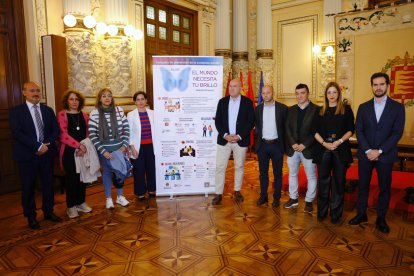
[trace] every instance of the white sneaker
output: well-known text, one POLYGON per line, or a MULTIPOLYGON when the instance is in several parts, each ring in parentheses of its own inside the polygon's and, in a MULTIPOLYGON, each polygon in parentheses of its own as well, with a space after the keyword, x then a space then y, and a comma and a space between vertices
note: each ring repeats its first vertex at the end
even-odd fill
POLYGON ((88 213, 92 211, 92 208, 89 206, 88 206, 86 202, 85 202, 81 204, 76 206, 77 211, 80 212, 88 213))
POLYGON ((106 208, 109 209, 114 209, 114 206, 112 198, 107 198, 106 201, 106 208))
POLYGON ((129 201, 122 195, 120 196, 118 196, 116 202, 118 204, 124 207, 128 206, 129 205, 129 201))
POLYGON ((69 218, 75 218, 79 216, 76 206, 69 208, 67 208, 66 212, 69 218))

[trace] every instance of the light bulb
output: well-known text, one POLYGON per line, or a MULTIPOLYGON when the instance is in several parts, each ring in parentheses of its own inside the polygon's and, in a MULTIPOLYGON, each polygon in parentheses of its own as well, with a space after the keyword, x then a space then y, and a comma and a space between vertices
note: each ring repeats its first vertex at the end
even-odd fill
POLYGON ((112 36, 113 36, 117 35, 118 31, 118 27, 114 25, 109 25, 107 29, 108 33, 112 36))
POLYGON ((71 14, 66 14, 68 15, 65 15, 63 19, 64 23, 67 27, 74 27, 76 25, 77 21, 75 17, 71 14))
POLYGON ((331 46, 327 46, 325 49, 326 54, 329 56, 331 56, 333 54, 334 50, 335 49, 331 46))
POLYGON ((96 21, 94 17, 90 15, 83 18, 83 23, 87 28, 91 28, 95 27, 96 23, 96 21))
POLYGON ((126 25, 124 28, 124 32, 126 36, 132 36, 134 34, 134 30, 135 30, 133 26, 129 25, 126 25))
POLYGON ((320 45, 314 45, 312 49, 313 53, 317 55, 320 53, 321 49, 320 45))
POLYGON ((105 23, 101 22, 99 22, 98 24, 97 22, 96 28, 96 32, 100 35, 104 35, 107 31, 107 25, 105 23))
POLYGON ((133 34, 133 37, 137 40, 138 40, 142 39, 143 35, 143 32, 140 30, 136 29, 133 34))

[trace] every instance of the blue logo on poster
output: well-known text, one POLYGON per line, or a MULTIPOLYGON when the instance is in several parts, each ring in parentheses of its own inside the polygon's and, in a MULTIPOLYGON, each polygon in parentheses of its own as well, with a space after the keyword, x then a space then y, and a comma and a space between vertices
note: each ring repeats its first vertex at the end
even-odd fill
POLYGON ((188 67, 186 68, 181 71, 176 78, 175 78, 169 70, 165 68, 161 67, 160 69, 162 74, 163 84, 165 90, 169 92, 176 88, 181 92, 186 90, 188 86, 190 70, 192 68, 188 67))

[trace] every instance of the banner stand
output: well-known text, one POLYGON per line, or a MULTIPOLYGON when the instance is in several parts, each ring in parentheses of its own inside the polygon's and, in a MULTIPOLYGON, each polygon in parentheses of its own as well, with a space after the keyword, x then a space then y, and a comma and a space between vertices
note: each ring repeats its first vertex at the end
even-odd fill
POLYGON ((157 195, 169 196, 171 200, 177 195, 197 195, 208 197, 208 193, 215 193, 215 181, 217 129, 215 127, 215 115, 218 101, 222 98, 223 74, 223 68, 224 60, 222 56, 152 56, 153 72, 154 126, 153 141, 156 165, 156 184, 157 195))

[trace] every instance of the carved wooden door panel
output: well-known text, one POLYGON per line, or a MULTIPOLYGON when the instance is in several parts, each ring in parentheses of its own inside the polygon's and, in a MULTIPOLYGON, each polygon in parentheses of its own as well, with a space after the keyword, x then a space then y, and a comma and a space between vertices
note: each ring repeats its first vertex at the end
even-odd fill
POLYGON ((22 83, 28 79, 27 66, 27 58, 25 36, 23 6, 22 0, 0 0, 0 154, 0 194, 18 190, 20 189, 20 183, 18 177, 17 163, 12 160, 12 140, 9 125, 9 109, 14 106, 22 103, 22 83))

